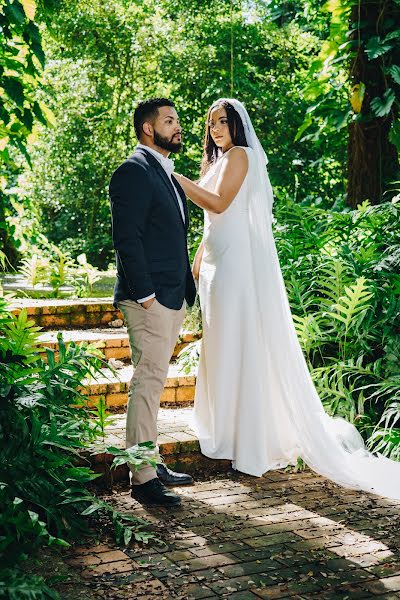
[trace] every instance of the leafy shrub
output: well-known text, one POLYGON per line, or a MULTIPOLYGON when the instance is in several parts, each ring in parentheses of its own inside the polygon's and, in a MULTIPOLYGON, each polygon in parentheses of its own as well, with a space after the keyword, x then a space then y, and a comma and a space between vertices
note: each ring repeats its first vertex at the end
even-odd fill
MULTIPOLYGON (((26 281, 33 289, 40 284, 52 286, 51 297, 58 297, 62 294, 72 294, 78 297, 87 297, 92 294, 94 285, 100 278, 100 274, 97 268, 91 265, 87 260, 86 254, 82 253, 74 260, 68 252, 65 252, 53 244, 48 244, 39 249, 33 248, 31 253, 22 260, 19 271, 26 281)), ((46 293, 43 289, 38 287, 37 292, 46 295, 46 293)))
MULTIPOLYGON (((80 466, 79 451, 94 444, 105 423, 95 424, 85 406, 85 398, 78 390, 87 374, 99 372, 102 362, 95 348, 85 343, 65 345, 59 334, 59 359, 55 360, 54 351, 47 350, 47 363, 41 359, 38 346, 38 329, 23 310, 16 318, 7 308, 6 302, 0 298, 0 501, 2 508, 0 520, 0 593, 11 597, 43 598, 56 596, 23 593, 23 584, 28 589, 42 586, 38 578, 20 579, 13 574, 19 563, 42 545, 68 546, 69 542, 88 533, 88 516, 99 514, 107 514, 114 525, 118 542, 128 544, 131 538, 146 541, 150 535, 143 520, 121 514, 89 492, 86 485, 98 477, 86 466, 80 466)), ((130 460, 139 466, 154 461, 149 443, 141 447, 135 447, 116 457, 117 465, 130 460)))
POLYGON ((43 258, 39 258, 38 254, 35 252, 29 257, 25 257, 22 261, 20 268, 20 272, 24 277, 29 285, 33 287, 40 283, 44 281, 46 277, 49 264, 47 260, 43 258))
POLYGON ((317 207, 296 204, 286 199, 276 205, 275 237, 297 333, 319 394, 328 412, 341 415, 356 423, 368 438, 369 447, 393 458, 400 458, 400 429, 395 429, 400 413, 398 401, 400 393, 400 333, 397 325, 400 311, 400 205, 395 198, 378 206, 371 206, 366 201, 355 210, 339 209, 327 211, 317 207))

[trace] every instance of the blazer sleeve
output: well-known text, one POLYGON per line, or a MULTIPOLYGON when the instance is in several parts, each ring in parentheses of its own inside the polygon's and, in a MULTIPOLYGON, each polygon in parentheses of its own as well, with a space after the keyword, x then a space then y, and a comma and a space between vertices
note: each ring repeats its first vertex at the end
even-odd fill
POLYGON ((134 163, 124 163, 113 174, 109 187, 111 208, 113 246, 119 258, 130 295, 135 300, 146 297, 155 292, 145 255, 143 241, 150 212, 152 193, 152 182, 144 167, 134 163))

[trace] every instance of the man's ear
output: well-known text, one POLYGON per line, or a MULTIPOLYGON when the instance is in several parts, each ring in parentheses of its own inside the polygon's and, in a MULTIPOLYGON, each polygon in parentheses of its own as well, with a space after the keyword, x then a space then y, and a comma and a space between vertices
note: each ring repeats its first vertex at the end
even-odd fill
POLYGON ((149 136, 151 137, 153 133, 153 129, 150 123, 148 122, 144 122, 142 128, 144 133, 149 136))

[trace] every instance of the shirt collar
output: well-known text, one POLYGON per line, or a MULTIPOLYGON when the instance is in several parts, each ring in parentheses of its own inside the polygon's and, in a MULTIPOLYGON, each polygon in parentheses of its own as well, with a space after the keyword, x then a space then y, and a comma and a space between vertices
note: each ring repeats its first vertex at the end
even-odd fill
POLYGON ((136 147, 136 149, 143 149, 147 151, 153 155, 159 162, 162 162, 162 159, 166 159, 165 158, 162 154, 146 145, 139 143, 136 147))
POLYGON ((136 147, 136 149, 143 149, 151 154, 159 161, 161 165, 170 177, 174 171, 174 161, 171 159, 162 155, 162 154, 155 150, 143 144, 139 143, 136 147))

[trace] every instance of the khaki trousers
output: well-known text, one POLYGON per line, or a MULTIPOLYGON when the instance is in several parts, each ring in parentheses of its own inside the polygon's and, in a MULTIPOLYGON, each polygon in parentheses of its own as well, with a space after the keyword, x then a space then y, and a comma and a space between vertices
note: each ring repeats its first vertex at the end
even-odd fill
MULTIPOLYGON (((146 309, 134 301, 125 299, 117 304, 123 314, 128 332, 134 373, 129 386, 126 431, 126 448, 130 447, 141 442, 150 441, 157 443, 157 417, 160 404, 160 399, 168 373, 169 364, 183 321, 185 313, 185 300, 180 310, 169 309, 155 300, 150 308, 146 309)), ((132 485, 140 485, 156 477, 156 470, 149 464, 136 471, 131 467, 132 485)))

